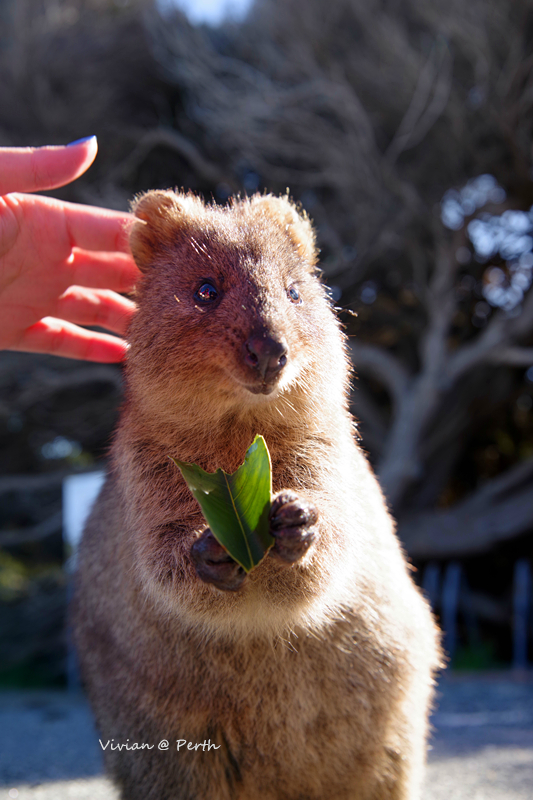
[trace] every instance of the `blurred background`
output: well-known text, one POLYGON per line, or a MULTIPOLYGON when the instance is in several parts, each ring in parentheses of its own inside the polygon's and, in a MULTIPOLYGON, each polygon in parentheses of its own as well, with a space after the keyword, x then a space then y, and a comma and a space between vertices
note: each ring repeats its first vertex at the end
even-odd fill
MULTIPOLYGON (((533 662, 531 570, 533 559, 533 126, 533 4, 526 0, 261 0, 176 6, 171 0, 0 0, 0 146, 59 144, 96 133, 101 149, 89 173, 54 195, 65 200, 125 209, 136 191, 179 186, 221 203, 233 194, 287 191, 308 211, 317 228, 324 277, 349 339, 356 372, 352 400, 364 447, 378 473, 415 572, 446 630, 446 644, 456 668, 525 667, 533 662)), ((3 351, 0 355, 0 687, 62 685, 66 678, 65 613, 68 589, 62 533, 61 488, 66 475, 103 468, 122 397, 121 368, 3 351)))

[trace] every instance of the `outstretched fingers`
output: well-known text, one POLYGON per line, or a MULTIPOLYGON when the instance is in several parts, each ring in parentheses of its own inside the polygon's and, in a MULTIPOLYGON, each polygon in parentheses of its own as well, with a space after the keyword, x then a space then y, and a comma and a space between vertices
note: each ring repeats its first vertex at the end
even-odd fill
POLYGON ((80 325, 99 327, 124 335, 136 306, 118 293, 129 293, 141 276, 129 252, 128 233, 133 217, 128 213, 69 203, 28 193, 56 188, 74 180, 89 167, 97 153, 96 137, 90 137, 65 147, 23 148, 0 148, 0 221, 2 225, 0 232, 0 347, 39 353, 46 353, 94 361, 115 362, 123 359, 127 348, 126 342, 111 335, 84 329, 80 325))

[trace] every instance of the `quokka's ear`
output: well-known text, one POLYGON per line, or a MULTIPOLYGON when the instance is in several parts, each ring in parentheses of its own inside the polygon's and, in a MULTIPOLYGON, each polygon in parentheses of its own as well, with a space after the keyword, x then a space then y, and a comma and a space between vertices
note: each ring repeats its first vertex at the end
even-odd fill
POLYGON ((304 210, 300 212, 287 196, 278 197, 273 195, 257 195, 251 198, 252 206, 258 208, 267 216, 274 220, 284 229, 301 256, 312 266, 316 265, 317 255, 315 233, 312 225, 304 210))
POLYGON ((190 194, 179 194, 170 190, 153 190, 137 197, 132 204, 131 210, 137 218, 130 232, 130 246, 134 260, 141 271, 146 271, 154 261, 158 253, 168 245, 176 241, 178 234, 192 227, 194 220, 203 209, 202 201, 190 194))

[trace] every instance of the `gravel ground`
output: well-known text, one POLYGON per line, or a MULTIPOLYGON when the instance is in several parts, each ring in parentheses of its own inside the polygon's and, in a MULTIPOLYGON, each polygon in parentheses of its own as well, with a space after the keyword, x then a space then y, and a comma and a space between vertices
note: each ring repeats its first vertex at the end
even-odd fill
MULTIPOLYGON (((424 800, 533 800, 533 673, 520 679, 507 675, 448 676, 439 687, 439 706, 432 718, 435 730, 429 755, 429 765, 424 800)), ((102 774, 101 752, 88 707, 81 696, 55 692, 15 692, 0 695, 0 798, 24 800, 117 800, 117 795, 102 774)))

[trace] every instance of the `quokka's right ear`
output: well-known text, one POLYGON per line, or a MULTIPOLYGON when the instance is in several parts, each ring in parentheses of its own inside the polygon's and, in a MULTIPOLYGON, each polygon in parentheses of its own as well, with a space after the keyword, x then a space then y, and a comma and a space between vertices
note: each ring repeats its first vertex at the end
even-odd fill
POLYGON ((203 207, 202 201, 191 194, 179 194, 170 190, 152 190, 136 198, 132 204, 131 212, 137 217, 130 232, 130 246, 134 260, 141 271, 145 272, 157 259, 157 255, 169 245, 176 242, 178 234, 187 230, 193 225, 194 218, 203 207))

